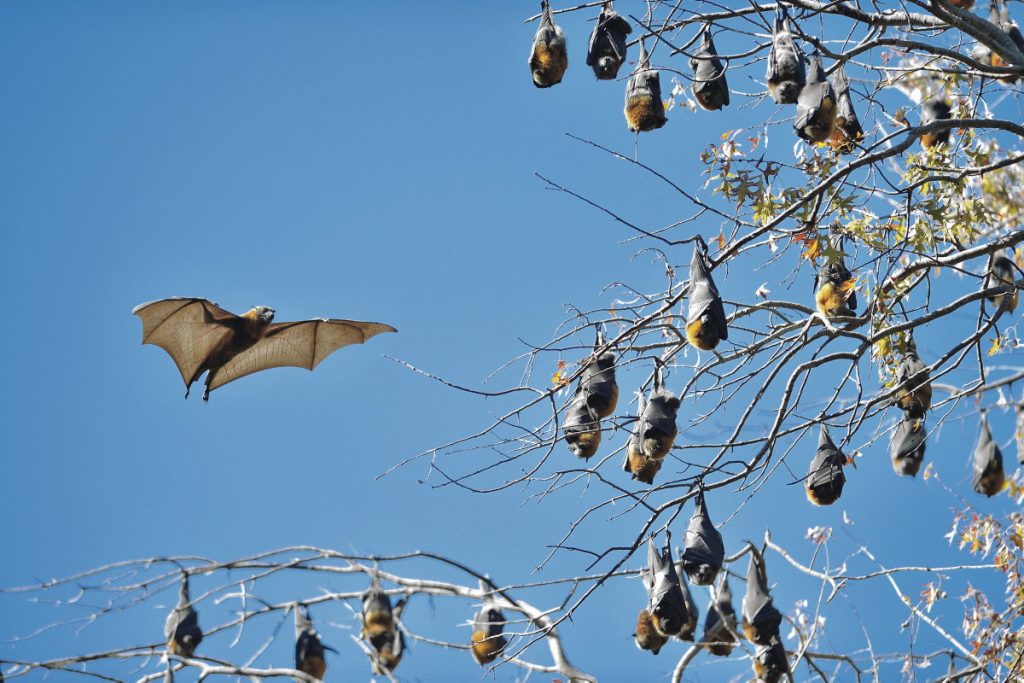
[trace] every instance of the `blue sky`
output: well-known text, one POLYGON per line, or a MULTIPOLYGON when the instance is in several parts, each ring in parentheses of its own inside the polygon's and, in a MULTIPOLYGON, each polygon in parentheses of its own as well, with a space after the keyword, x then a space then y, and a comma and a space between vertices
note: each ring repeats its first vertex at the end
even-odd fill
MULTIPOLYGON (((601 289, 617 280, 650 292, 664 286, 663 270, 610 218, 544 187, 534 171, 621 209, 637 223, 659 227, 693 210, 648 176, 564 135, 568 132, 638 157, 695 190, 701 181, 695 155, 723 132, 773 113, 767 104, 715 114, 672 111, 666 128, 633 142, 621 113, 623 83, 596 83, 583 61, 589 25, 582 16, 566 18, 571 68, 561 86, 540 92, 531 85, 526 60, 533 29, 520 23, 534 3, 51 2, 0 3, 1 259, 7 333, 0 338, 8 399, 0 418, 4 438, 0 586, 17 585, 123 559, 189 553, 225 559, 286 545, 310 544, 366 554, 422 549, 447 554, 509 584, 584 572, 585 559, 565 555, 541 574, 529 574, 573 518, 607 491, 577 488, 535 504, 530 486, 487 496, 432 486, 423 461, 377 480, 395 462, 478 429, 505 405, 461 395, 382 357, 390 354, 463 385, 477 386, 507 359, 552 336, 570 302, 582 308, 608 307, 615 295, 601 289), (162 349, 141 345, 135 304, 172 295, 205 296, 234 311, 269 304, 281 320, 328 316, 388 322, 400 331, 333 355, 313 373, 288 368, 252 376, 214 392, 208 405, 183 398, 179 375, 162 349)), ((887 565, 969 562, 942 538, 957 500, 932 483, 894 477, 883 440, 871 448, 834 509, 812 509, 782 471, 723 530, 730 553, 769 527, 806 562, 814 548, 801 538, 810 525, 835 526, 845 554, 856 548, 840 530, 844 508, 856 525, 849 527, 887 565)), ((562 629, 575 664, 608 680, 664 677, 683 647, 672 645, 656 658, 635 650, 629 634, 644 596, 637 580, 612 581, 562 629)), ((898 628, 907 615, 887 586, 854 587, 827 609, 830 650, 864 647, 851 600, 883 652, 905 652, 909 635, 898 628)), ((41 658, 158 638, 169 594, 109 627, 53 633, 15 644, 0 642, 0 658, 41 658)), ((952 418, 928 451, 949 484, 966 493, 976 422, 952 418)), ((467 656, 417 645, 397 673, 405 680, 474 680, 481 672, 467 656)), ((454 639, 473 606, 428 606, 425 599, 405 615, 413 629, 454 639)), ((21 635, 54 616, 45 607, 6 594, 0 614, 0 638, 21 635)), ((631 542, 640 516, 589 524, 577 542, 597 548, 631 542)), ((342 654, 329 660, 331 678, 366 676, 365 666, 343 627, 321 628, 342 654)), ((817 591, 771 555, 768 564, 780 608, 817 591)), ((718 286, 744 302, 771 274, 734 268, 718 286)), ((746 674, 747 663, 711 664, 701 656, 687 680, 712 681, 746 674)), ((708 498, 716 522, 737 510, 746 494, 725 491, 708 498)), ((997 440, 1010 444, 1011 415, 992 416, 997 440)), ((290 636, 285 635, 266 663, 289 664, 290 636)), ((341 606, 318 610, 332 623, 353 624, 341 606)), ((810 272, 801 273, 787 299, 808 296, 810 272)), ((951 599, 942 623, 956 630, 961 606, 951 599)), ((1009 510, 1012 502, 972 499, 985 511, 1009 510)), ((622 378, 624 397, 644 378, 639 370, 622 378)), ((915 650, 941 646, 924 627, 915 650)), ((755 91, 747 74, 736 74, 734 89, 755 91)), ((519 380, 514 370, 491 381, 496 388, 519 380)), ((901 578, 911 595, 929 578, 901 578)), ((521 672, 504 667, 495 679, 514 680, 521 672)), ((690 261, 685 249, 670 256, 677 265, 690 261)), ((538 383, 556 368, 538 368, 538 383)))

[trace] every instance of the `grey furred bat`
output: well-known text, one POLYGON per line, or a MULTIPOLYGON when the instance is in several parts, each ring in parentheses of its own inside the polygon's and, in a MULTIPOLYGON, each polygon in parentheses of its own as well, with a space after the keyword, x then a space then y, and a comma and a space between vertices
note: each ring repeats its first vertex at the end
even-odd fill
POLYGON ((624 471, 630 472, 634 479, 652 485, 655 476, 660 469, 663 461, 670 451, 677 433, 676 418, 680 400, 662 386, 661 370, 660 365, 656 370, 654 383, 649 397, 646 401, 641 397, 639 403, 640 410, 639 417, 627 446, 623 464, 624 471))
POLYGON ((547 88, 557 84, 561 81, 568 66, 568 57, 566 40, 563 30, 554 23, 548 0, 542 0, 541 4, 542 12, 540 23, 532 44, 529 62, 534 85, 539 88, 547 88))
POLYGON ((685 536, 684 548, 681 558, 683 571, 695 585, 711 585, 722 567, 725 553, 724 544, 721 534, 714 526, 709 517, 703 489, 699 489, 697 494, 694 509, 685 536))
POLYGON ((751 547, 751 556, 748 568, 746 592, 742 601, 742 616, 744 633, 749 641, 758 645, 770 645, 773 637, 778 638, 782 615, 775 607, 768 590, 766 570, 763 557, 759 551, 751 547))
POLYGON ((720 575, 718 584, 706 616, 704 630, 701 640, 707 650, 712 654, 718 656, 729 656, 733 649, 732 643, 736 641, 737 625, 736 613, 732 604, 732 595, 728 580, 728 573, 724 572, 720 575))
POLYGON ((980 418, 981 428, 979 438, 973 454, 973 467, 972 486, 973 490, 989 497, 994 496, 1002 490, 1005 482, 1005 475, 1001 450, 992 438, 986 415, 983 411, 980 418))
POLYGON ((650 67, 650 58, 641 40, 639 58, 633 73, 627 81, 624 112, 629 130, 633 132, 648 132, 663 127, 667 121, 664 104, 662 98, 659 72, 650 67))
POLYGON ((835 92, 826 77, 819 52, 815 51, 811 58, 805 84, 799 94, 797 102, 797 114, 794 127, 798 136, 807 142, 818 143, 826 141, 832 135, 837 112, 835 92))
POLYGON ((689 63, 693 71, 693 80, 691 84, 691 90, 698 104, 706 110, 717 111, 730 104, 730 96, 724 68, 718 56, 709 26, 705 26, 702 33, 702 44, 694 56, 690 58, 689 63))
POLYGON ((176 606, 167 616, 164 627, 164 633, 169 652, 183 657, 191 657, 204 637, 198 623, 198 613, 191 604, 189 593, 189 579, 187 574, 183 572, 181 581, 178 601, 176 606))
MULTIPOLYGON (((996 253, 991 257, 983 284, 983 289, 987 289, 1001 285, 1010 285, 1015 284, 1016 269, 1012 260, 1002 253, 996 253)), ((1016 310, 1019 300, 1019 290, 1014 289, 1008 294, 997 294, 985 297, 987 301, 997 309, 1005 307, 1009 313, 1016 310)))
POLYGON ((207 372, 203 399, 207 400, 211 391, 244 376, 270 368, 292 366, 312 370, 331 353, 347 345, 360 344, 381 333, 396 332, 394 327, 379 323, 334 319, 318 319, 290 322, 272 323, 276 311, 264 306, 258 306, 239 316, 220 308, 217 304, 202 298, 174 297, 137 305, 132 312, 140 318, 143 328, 142 344, 154 344, 164 349, 176 364, 186 386, 186 398, 192 384, 207 372))
POLYGON ((897 392, 894 398, 894 404, 903 409, 909 418, 922 419, 931 406, 932 390, 926 364, 922 362, 917 352, 916 345, 911 336, 908 340, 906 353, 898 369, 896 380, 901 387, 897 392))
MULTIPOLYGON (((934 96, 921 103, 921 127, 940 120, 947 120, 951 118, 952 110, 948 102, 940 96, 934 96)), ((920 138, 923 146, 929 148, 939 145, 948 145, 950 134, 950 128, 945 128, 921 134, 920 138)))
POLYGON ((833 504, 841 495, 846 479, 843 469, 846 462, 846 457, 835 445, 830 438, 825 424, 821 423, 820 427, 818 447, 809 467, 809 473, 805 483, 805 488, 808 499, 815 505, 821 506, 833 504))
POLYGON ((488 599, 474 619, 471 640, 472 644, 471 651, 476 662, 481 665, 485 665, 494 661, 507 645, 507 641, 503 635, 504 626, 506 621, 501 611, 488 599))
POLYGON ((836 109, 835 124, 828 143, 839 153, 846 154, 854 152, 856 148, 856 143, 864 138, 864 132, 854 108, 850 88, 850 82, 845 72, 844 66, 841 62, 830 78, 836 99, 836 109))
POLYGON ((896 426, 890 445, 890 454, 894 470, 898 474, 906 476, 915 476, 918 472, 925 455, 926 445, 926 433, 922 419, 906 417, 896 426))
POLYGON ((771 95, 776 104, 795 104, 806 81, 806 76, 804 63, 805 59, 793 36, 792 24, 785 6, 780 3, 777 7, 772 33, 772 45, 769 52, 766 78, 771 95))
POLYGON ((650 537, 648 547, 648 565, 641 574, 649 599, 649 610, 655 630, 662 635, 667 637, 680 635, 687 626, 691 616, 686 598, 683 593, 680 581, 671 557, 670 538, 666 538, 666 547, 660 553, 655 547, 653 537, 650 537))
POLYGON ((728 339, 728 330, 725 312, 721 297, 712 277, 704 248, 695 243, 693 254, 691 258, 686 333, 688 341, 697 348, 703 350, 713 350, 720 342, 728 339))
POLYGON ((310 614, 305 606, 297 605, 295 609, 295 668, 316 678, 322 680, 326 671, 325 650, 336 651, 321 642, 320 636, 313 626, 310 614))
POLYGON ((591 66, 597 78, 603 80, 611 80, 616 78, 620 68, 627 56, 627 45, 626 36, 632 32, 630 24, 614 10, 612 1, 607 0, 598 17, 596 26, 591 34, 586 61, 587 65, 591 66))
POLYGON ((753 661, 753 667, 759 683, 778 683, 790 670, 788 660, 785 649, 777 635, 771 639, 769 643, 756 646, 753 661))

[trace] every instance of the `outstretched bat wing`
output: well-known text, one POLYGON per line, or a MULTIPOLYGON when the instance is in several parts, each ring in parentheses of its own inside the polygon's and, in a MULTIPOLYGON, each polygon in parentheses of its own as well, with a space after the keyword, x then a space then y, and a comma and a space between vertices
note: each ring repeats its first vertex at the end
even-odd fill
POLYGON ((362 344, 377 334, 398 331, 389 325, 378 323, 331 319, 316 319, 312 320, 271 324, 262 339, 253 346, 236 355, 217 372, 210 384, 210 391, 239 378, 268 368, 291 366, 312 370, 324 359, 338 349, 351 344, 362 344))
POLYGON ((142 344, 154 344, 165 350, 176 364, 186 386, 209 355, 232 331, 237 316, 220 308, 217 304, 201 298, 175 297, 141 304, 133 309, 132 313, 141 319, 143 327, 142 344))

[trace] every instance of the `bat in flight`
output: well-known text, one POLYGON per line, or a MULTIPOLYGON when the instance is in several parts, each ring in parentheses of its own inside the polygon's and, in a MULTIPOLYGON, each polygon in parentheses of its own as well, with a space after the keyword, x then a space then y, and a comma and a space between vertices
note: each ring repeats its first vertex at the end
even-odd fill
POLYGON ((273 367, 294 366, 312 370, 326 357, 341 347, 364 342, 377 334, 398 331, 387 324, 334 319, 318 319, 290 322, 273 323, 275 310, 260 305, 239 316, 220 308, 217 304, 201 298, 173 297, 139 305, 131 311, 141 319, 143 327, 142 344, 152 344, 163 348, 175 362, 186 385, 186 399, 193 384, 206 372, 203 400, 208 400, 211 391, 244 376, 273 367))

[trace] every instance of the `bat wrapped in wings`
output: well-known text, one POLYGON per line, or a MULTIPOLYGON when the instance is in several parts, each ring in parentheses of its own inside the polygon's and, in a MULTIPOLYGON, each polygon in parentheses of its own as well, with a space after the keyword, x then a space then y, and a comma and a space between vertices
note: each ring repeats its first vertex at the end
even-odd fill
POLYGON ((751 546, 751 557, 748 567, 746 592, 742 602, 742 624, 744 633, 749 641, 757 645, 770 645, 772 638, 778 638, 782 615, 774 606, 767 584, 767 578, 763 555, 751 546))
MULTIPOLYGON (((1024 39, 1018 26, 1010 17, 1006 3, 1001 0, 993 0, 990 5, 989 21, 1003 31, 1019 52, 1024 52, 1024 39)), ((999 53, 986 47, 987 61, 991 66, 1000 67, 1011 66, 999 53)), ((1017 82, 1017 76, 1009 74, 999 78, 1002 83, 1011 84, 1017 82)))
POLYGON ((996 495, 1003 489, 1005 481, 1005 475, 1001 450, 992 438, 986 415, 982 411, 981 418, 981 431, 978 442, 973 454, 973 471, 972 484, 973 490, 989 497, 996 495))
POLYGON ((196 648, 202 641, 203 635, 198 622, 198 613, 193 607, 190 600, 188 575, 183 572, 177 605, 168 615, 165 621, 164 632, 169 653, 188 658, 192 656, 196 648))
POLYGON ((142 343, 160 346, 172 357, 186 385, 186 399, 193 384, 206 372, 203 400, 207 400, 211 391, 239 378, 269 368, 291 366, 312 370, 335 350, 351 344, 361 344, 378 334, 397 331, 392 326, 380 323, 332 319, 319 319, 291 322, 273 323, 275 310, 260 305, 239 316, 220 308, 217 304, 201 298, 175 297, 141 304, 131 311, 141 319, 143 327, 142 343))
POLYGON ((712 278, 707 260, 706 247, 696 243, 691 260, 686 327, 686 335, 690 344, 701 350, 713 350, 722 341, 728 339, 728 328, 723 304, 718 290, 712 278))
POLYGON ((337 651, 322 643, 319 633, 314 629, 308 609, 300 604, 295 607, 295 669, 306 673, 319 680, 323 680, 326 671, 325 650, 337 651))
POLYGON ((494 604, 492 600, 488 599, 474 619, 471 639, 472 643, 471 652, 476 662, 481 665, 485 665, 494 661, 497 657, 507 646, 507 641, 503 635, 503 631, 506 621, 502 613, 494 604))
POLYGON ((906 417, 898 424, 891 441, 890 448, 890 454, 894 471, 899 475, 910 476, 915 476, 919 470, 925 455, 926 445, 926 433, 922 420, 906 417))
POLYGON ((688 578, 696 585, 711 585, 722 567, 725 551, 721 534, 713 525, 708 515, 703 487, 698 492, 695 502, 695 506, 685 536, 684 549, 681 556, 682 568, 688 578))
POLYGON ((769 52, 766 78, 771 96, 776 104, 792 104, 797 103, 799 95, 806 82, 804 56, 794 40, 791 21, 785 6, 778 3, 772 33, 772 45, 769 52))
MULTIPOLYGON (((997 253, 991 257, 983 285, 983 289, 988 289, 1002 285, 1014 285, 1016 267, 1012 260, 1002 253, 997 253)), ((1008 313, 1015 311, 1019 301, 1019 290, 1014 289, 1008 294, 997 294, 986 297, 987 301, 993 305, 997 310, 1005 307, 1008 313)))
POLYGON ((563 30, 554 23, 548 0, 542 0, 541 5, 542 11, 540 23, 532 44, 529 61, 534 85, 539 88, 547 88, 559 83, 568 67, 568 61, 566 39, 563 30))
POLYGON ((691 89, 696 100, 703 109, 710 111, 720 110, 730 104, 729 88, 726 80, 724 68, 719 58, 711 33, 710 26, 705 26, 702 33, 702 44, 689 63, 693 71, 693 79, 691 89))
POLYGON ((852 97, 850 93, 850 81, 846 75, 842 62, 830 78, 836 99, 836 113, 835 124, 828 142, 831 147, 841 154, 848 154, 855 151, 856 145, 864 136, 864 132, 853 106, 852 97))
POLYGON ((615 377, 615 354, 611 351, 601 351, 605 341, 602 329, 598 327, 594 349, 594 358, 585 369, 578 385, 571 405, 567 411, 563 428, 564 437, 571 451, 579 457, 588 458, 596 453, 601 440, 601 432, 600 419, 611 415, 617 406, 618 388, 615 377))
POLYGON ((800 91, 797 102, 797 115, 794 125, 797 135, 806 142, 817 143, 825 142, 832 134, 837 112, 835 91, 826 77, 820 55, 816 50, 812 56, 804 87, 800 91))
POLYGON ((653 627, 661 635, 667 637, 675 636, 684 640, 692 640, 697 625, 698 613, 688 588, 684 588, 671 556, 671 536, 666 531, 666 546, 660 553, 655 547, 653 537, 649 538, 648 551, 648 566, 640 573, 649 598, 649 610, 653 627))
POLYGON ((897 372, 897 381, 900 388, 896 393, 894 404, 904 410, 909 418, 922 419, 931 406, 932 390, 926 365, 922 362, 917 352, 916 345, 912 337, 908 337, 906 353, 897 372))
POLYGON ((586 61, 587 65, 591 66, 597 78, 603 80, 615 79, 621 66, 626 59, 627 51, 626 37, 632 30, 630 24, 614 10, 612 0, 606 0, 598 17, 596 26, 591 34, 586 61))
POLYGON ((667 121, 664 104, 662 100, 659 71, 650 68, 650 58, 641 40, 639 59, 633 72, 627 82, 624 113, 629 130, 633 132, 647 132, 663 127, 667 121))
POLYGON ((727 573, 722 573, 706 617, 704 631, 701 640, 704 647, 713 655, 726 657, 730 655, 733 649, 732 643, 736 642, 737 621, 735 612, 732 602, 732 596, 727 573))
POLYGON ((846 480, 843 468, 847 461, 845 454, 832 442, 824 423, 821 423, 817 450, 811 462, 808 475, 805 481, 805 489, 808 500, 813 504, 819 506, 830 505, 840 498, 846 480))
POLYGON ((676 416, 680 404, 680 400, 662 386, 662 373, 660 364, 656 369, 654 382, 649 399, 645 402, 642 395, 639 400, 639 417, 627 446, 623 464, 624 471, 631 473, 632 478, 647 484, 652 484, 672 446, 677 435, 676 416))
MULTIPOLYGON (((952 112, 950 104, 939 94, 923 101, 921 105, 921 126, 923 127, 937 121, 950 119, 952 112)), ((922 133, 919 138, 923 146, 929 149, 938 145, 947 145, 950 137, 950 128, 946 127, 922 133)))

